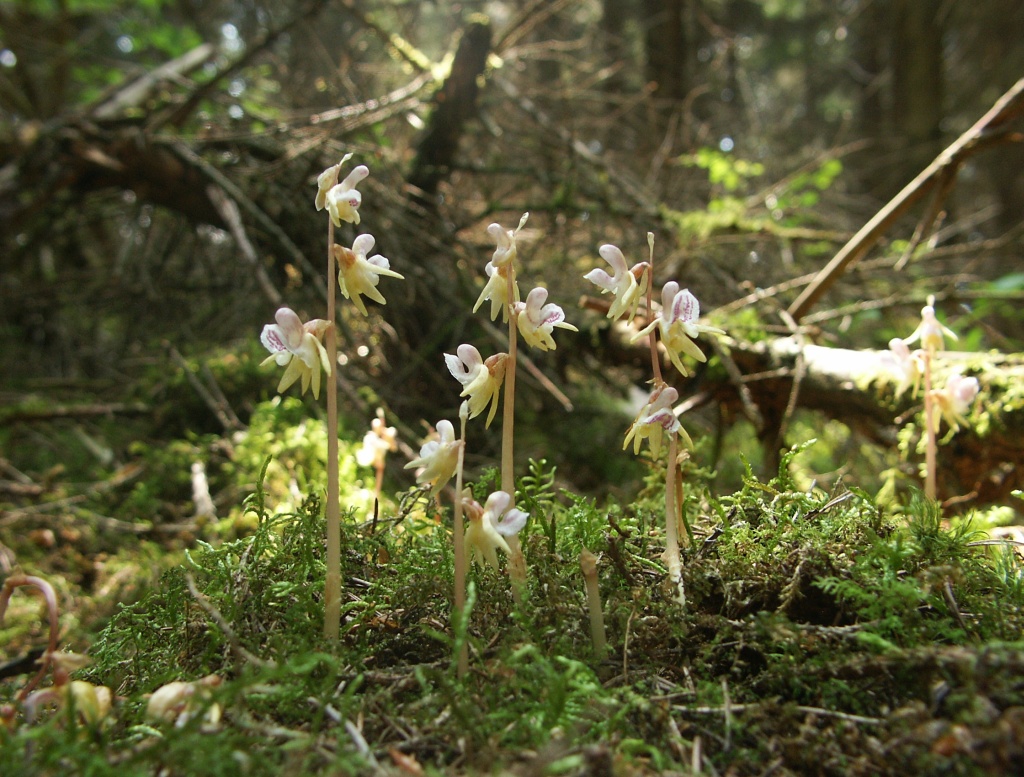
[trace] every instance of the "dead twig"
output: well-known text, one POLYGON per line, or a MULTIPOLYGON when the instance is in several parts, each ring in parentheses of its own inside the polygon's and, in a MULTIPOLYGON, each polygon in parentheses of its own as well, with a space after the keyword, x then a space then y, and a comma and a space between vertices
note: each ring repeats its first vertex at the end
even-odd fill
POLYGON ((995 140, 1002 140, 1000 133, 1008 123, 1024 112, 1024 79, 1020 79, 1006 92, 985 115, 940 154, 930 165, 908 184, 849 240, 789 307, 788 311, 795 321, 799 322, 841 275, 865 256, 892 224, 917 202, 942 183, 945 177, 955 172, 968 157, 988 146, 995 140))

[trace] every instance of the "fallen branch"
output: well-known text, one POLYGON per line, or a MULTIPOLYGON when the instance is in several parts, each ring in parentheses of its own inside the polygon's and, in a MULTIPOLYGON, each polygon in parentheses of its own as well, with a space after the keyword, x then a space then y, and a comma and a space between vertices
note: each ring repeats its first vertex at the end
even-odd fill
MULTIPOLYGON (((969 157, 992 144, 1005 139, 1001 133, 1008 123, 1024 112, 1024 78, 1008 90, 983 117, 946 149, 854 235, 803 291, 787 310, 798 323, 840 276, 864 257, 892 225, 898 219, 912 206, 936 187, 949 187, 948 181, 969 157)), ((933 204, 932 211, 937 211, 933 204)))

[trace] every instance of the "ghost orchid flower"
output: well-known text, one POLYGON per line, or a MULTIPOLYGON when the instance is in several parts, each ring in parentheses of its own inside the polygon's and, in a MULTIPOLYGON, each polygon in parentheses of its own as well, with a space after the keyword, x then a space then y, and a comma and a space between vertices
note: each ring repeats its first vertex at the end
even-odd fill
POLYGON ((376 417, 371 420, 371 429, 364 436, 361 448, 357 450, 355 456, 358 465, 366 467, 383 467, 387 452, 397 450, 397 431, 395 427, 386 425, 383 410, 378 408, 376 417))
POLYGON ((895 392, 897 399, 909 388, 913 388, 912 396, 917 395, 923 370, 922 360, 920 352, 911 352, 906 342, 900 338, 892 338, 889 342, 889 352, 883 353, 882 357, 885 364, 898 381, 895 392))
POLYGON ((497 267, 503 267, 513 262, 517 254, 516 238, 528 219, 529 212, 523 214, 518 225, 515 230, 507 230, 497 223, 490 224, 487 228, 487 232, 495 239, 497 246, 490 263, 497 267))
POLYGON ((314 397, 319 398, 321 367, 326 375, 331 376, 331 364, 321 340, 331 322, 321 319, 314 319, 304 324, 295 312, 289 308, 283 306, 275 314, 276 324, 266 324, 261 334, 261 342, 272 354, 260 364, 262 366, 272 361, 286 368, 276 391, 282 393, 301 377, 301 393, 305 393, 311 384, 314 397))
POLYGON ((525 303, 519 301, 515 306, 518 330, 528 344, 541 350, 553 350, 556 346, 552 334, 552 328, 557 327, 578 331, 576 327, 565 322, 565 314, 561 307, 553 303, 545 304, 548 294, 547 288, 537 287, 528 294, 525 303))
POLYGON ((456 351, 456 355, 445 354, 444 358, 449 371, 464 386, 460 396, 468 397, 469 407, 469 418, 473 418, 482 413, 490 402, 490 408, 486 423, 489 426, 496 412, 508 357, 508 353, 500 353, 483 360, 479 352, 474 346, 467 344, 460 344, 456 351))
POLYGON ((340 168, 353 156, 350 152, 344 156, 338 163, 325 169, 317 178, 318 191, 315 200, 315 205, 318 212, 323 210, 326 206, 326 199, 328 192, 339 183, 340 168))
POLYGON ((660 329, 661 339, 667 350, 672 363, 683 376, 690 375, 682 361, 681 357, 684 353, 701 362, 706 362, 706 356, 692 340, 702 333, 725 334, 722 329, 697 323, 700 315, 699 302, 688 289, 680 290, 677 281, 669 281, 664 285, 662 294, 663 302, 659 316, 637 333, 634 337, 634 341, 646 336, 656 327, 660 329))
POLYGON ((389 259, 377 254, 371 257, 366 257, 376 242, 371 234, 362 234, 355 239, 351 249, 335 244, 333 248, 339 271, 338 282, 340 291, 346 298, 351 300, 362 315, 368 315, 361 294, 381 304, 387 303, 377 288, 380 276, 384 276, 405 279, 402 275, 390 269, 389 259))
POLYGON ((490 224, 486 230, 498 244, 491 260, 484 266, 488 280, 481 292, 473 308, 475 313, 486 299, 491 301, 491 320, 495 320, 500 312, 505 322, 508 317, 508 304, 518 303, 520 299, 518 285, 515 281, 512 265, 517 254, 516 236, 525 224, 529 214, 525 212, 516 230, 507 230, 497 223, 490 224), (512 292, 512 300, 509 299, 509 285, 508 280, 510 271, 513 273, 512 292))
MULTIPOLYGON (((941 417, 945 419, 950 428, 954 432, 958 431, 961 423, 966 425, 967 421, 965 416, 978 394, 980 389, 978 379, 974 377, 966 377, 959 373, 949 374, 946 385, 942 390, 933 390, 933 397, 941 412, 941 417)), ((938 432, 939 416, 934 414, 934 433, 938 432)))
POLYGON ((419 469, 416 478, 418 484, 432 483, 430 497, 435 496, 445 486, 455 473, 457 465, 460 442, 456 439, 453 424, 445 419, 437 423, 436 430, 438 439, 425 442, 421 447, 419 457, 405 465, 405 469, 419 469))
POLYGON ((956 334, 939 322, 935 314, 935 309, 931 303, 922 308, 921 314, 922 320, 911 336, 905 339, 905 343, 909 344, 919 340, 922 348, 926 351, 933 353, 944 349, 944 337, 948 337, 955 341, 957 338, 956 334))
MULTIPOLYGON (((505 322, 508 317, 508 273, 510 268, 509 264, 495 266, 493 262, 488 262, 485 266, 485 272, 488 276, 488 280, 484 287, 473 308, 473 312, 476 312, 486 299, 491 301, 490 319, 495 320, 500 313, 505 322)), ((519 303, 519 293, 518 284, 513 281, 513 303, 519 303)))
POLYGON ((505 538, 516 534, 524 527, 529 515, 517 509, 511 507, 511 497, 506 491, 494 491, 488 498, 482 508, 475 500, 463 498, 463 505, 468 522, 465 534, 465 546, 468 554, 471 550, 476 562, 482 566, 485 562, 498 569, 497 549, 501 549, 507 555, 511 555, 511 549, 505 538))
POLYGON ((326 208, 335 227, 340 227, 342 221, 357 225, 361 222, 358 209, 361 204, 362 195, 355 187, 369 175, 369 169, 364 165, 357 166, 339 183, 337 183, 340 164, 323 172, 318 179, 318 193, 316 199, 317 209, 326 208))
POLYGON ((628 313, 631 319, 641 297, 647 291, 649 263, 641 262, 628 269, 625 257, 619 248, 609 243, 599 247, 599 254, 610 266, 613 271, 612 275, 599 268, 590 271, 583 277, 601 288, 602 293, 612 293, 615 298, 609 307, 608 318, 615 320, 628 313))
POLYGON ((692 441, 673 411, 672 406, 678 398, 677 389, 660 383, 652 392, 647 403, 643 407, 628 431, 623 444, 624 450, 632 439, 635 454, 639 454, 642 441, 648 439, 652 454, 656 457, 660 455, 661 446, 665 434, 679 434, 684 440, 687 446, 692 448, 692 441))

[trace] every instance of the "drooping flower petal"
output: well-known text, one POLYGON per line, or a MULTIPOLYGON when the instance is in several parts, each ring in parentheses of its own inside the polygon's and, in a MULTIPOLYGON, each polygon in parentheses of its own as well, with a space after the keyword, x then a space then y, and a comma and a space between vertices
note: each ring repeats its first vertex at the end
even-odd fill
POLYGON ((632 319, 642 295, 647 292, 648 274, 646 270, 650 265, 646 262, 639 263, 629 268, 623 254, 619 248, 611 244, 604 244, 599 249, 599 254, 609 265, 613 271, 612 276, 600 268, 589 271, 584 277, 599 287, 603 293, 611 293, 615 298, 609 307, 608 318, 616 320, 626 314, 632 319))
POLYGON ((654 327, 658 327, 662 341, 674 366, 685 377, 690 374, 682 360, 682 355, 687 355, 701 362, 706 362, 706 356, 692 340, 702 333, 724 334, 724 330, 698 323, 700 311, 698 299, 687 289, 680 290, 677 281, 669 281, 664 285, 662 295, 662 307, 658 316, 634 336, 634 341, 648 334, 654 327))
MULTIPOLYGON (((465 540, 467 555, 472 553, 474 560, 481 565, 485 562, 498 569, 497 549, 501 550, 507 555, 511 554, 511 550, 505 538, 519 532, 524 527, 529 515, 517 509, 510 507, 512 497, 505 491, 494 491, 488 498, 482 509, 467 509, 465 513, 468 520, 466 529, 465 540)), ((479 508, 478 504, 474 502, 471 507, 479 508)))
MULTIPOLYGON (((508 279, 509 265, 507 264, 497 267, 491 261, 485 265, 485 272, 488 276, 488 280, 481 292, 473 308, 474 314, 485 300, 490 300, 491 304, 490 316, 491 320, 496 320, 497 316, 501 313, 503 321, 507 321, 509 300, 508 289, 508 279)), ((514 304, 519 302, 519 294, 518 283, 513 281, 512 287, 514 304)))
POLYGON ((339 289, 345 298, 350 299, 362 315, 369 315, 362 299, 363 295, 381 304, 386 304, 386 300, 377 288, 381 276, 405 279, 402 275, 390 269, 390 264, 388 259, 378 254, 371 257, 366 256, 373 248, 375 240, 371 234, 361 234, 354 241, 351 249, 335 244, 333 248, 338 267, 338 279, 339 289))
POLYGON ((436 427, 438 439, 425 442, 421 447, 419 457, 405 465, 405 469, 421 469, 416 478, 419 484, 432 483, 430 496, 436 495, 449 481, 454 476, 457 465, 460 442, 456 439, 453 425, 448 420, 440 420, 436 427))
POLYGON ((358 209, 361 205, 362 195, 355 187, 369 175, 369 169, 364 165, 359 165, 350 172, 346 178, 329 189, 324 198, 326 207, 335 227, 339 227, 343 221, 357 225, 361 222, 358 209))
POLYGON ((917 395, 923 371, 922 361, 920 351, 912 352, 907 345, 906 341, 900 338, 892 338, 889 342, 889 351, 882 353, 882 361, 897 380, 895 395, 898 399, 908 388, 913 387, 912 396, 917 395))
POLYGON ((537 287, 528 294, 525 303, 520 302, 515 305, 518 330, 528 344, 541 350, 553 350, 556 346, 552 334, 553 327, 558 327, 578 331, 576 327, 565 322, 565 314, 561 307, 553 303, 545 304, 548 294, 547 288, 537 287))
POLYGON ((344 156, 339 163, 327 168, 318 176, 317 183, 318 189, 315 201, 316 211, 322 211, 326 205, 326 200, 327 194, 333 187, 337 185, 342 165, 352 157, 351 153, 344 156))
POLYGON ((922 308, 921 314, 922 320, 911 336, 905 339, 906 344, 910 344, 919 340, 923 349, 932 353, 943 350, 945 346, 944 338, 948 337, 953 340, 957 340, 956 334, 939 322, 935 314, 935 309, 931 303, 922 308))
POLYGON ((518 225, 515 230, 507 230, 497 223, 492 223, 487 227, 487 231, 496 242, 497 246, 490 263, 497 267, 503 267, 513 262, 517 254, 516 237, 527 221, 529 216, 528 212, 523 214, 518 225))
MULTIPOLYGON (((966 414, 980 391, 979 380, 975 377, 966 377, 959 373, 951 373, 948 378, 945 387, 940 390, 934 390, 930 393, 941 411, 941 417, 945 419, 952 432, 958 431, 961 424, 967 424, 966 414)), ((933 431, 937 434, 939 425, 939 415, 933 414, 933 431)))
POLYGON ((652 454, 656 457, 660 455, 663 439, 666 434, 679 434, 684 440, 688 447, 692 447, 692 442, 673 411, 673 404, 678 400, 678 393, 676 389, 663 383, 655 387, 646 403, 629 429, 624 440, 623 448, 624 450, 632 439, 635 454, 639 454, 642 441, 647 438, 652 454))
POLYGON ((288 308, 281 308, 275 313, 276 324, 266 325, 261 334, 261 342, 272 353, 262 364, 273 361, 286 368, 277 389, 281 394, 295 382, 301 379, 301 393, 312 386, 314 397, 319 397, 321 368, 327 375, 331 375, 331 363, 321 340, 331 323, 321 319, 314 319, 304 324, 295 312, 288 308))
POLYGON ((455 355, 444 354, 446 364, 451 374, 464 386, 460 396, 468 397, 469 405, 469 418, 473 418, 480 414, 490 404, 486 425, 489 426, 496 412, 508 354, 504 353, 495 354, 485 361, 474 346, 462 343, 457 349, 455 355))

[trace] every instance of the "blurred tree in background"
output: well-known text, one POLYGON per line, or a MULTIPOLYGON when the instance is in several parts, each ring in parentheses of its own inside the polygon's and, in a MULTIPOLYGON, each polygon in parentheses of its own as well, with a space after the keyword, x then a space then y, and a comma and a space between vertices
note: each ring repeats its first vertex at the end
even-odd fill
MULTIPOLYGON (((640 258, 649 229, 658 235, 659 285, 672 276, 698 294, 705 312, 718 309, 739 341, 791 333, 778 314, 860 226, 995 102, 1024 72, 1024 6, 1014 0, 957 3, 946 0, 533 0, 529 2, 359 0, 17 0, 0 2, 0 394, 12 402, 38 391, 50 399, 143 398, 171 426, 215 430, 219 423, 201 408, 183 417, 157 405, 170 398, 137 382, 152 370, 174 369, 174 355, 228 351, 258 359, 258 330, 284 299, 304 317, 322 310, 322 224, 311 207, 316 174, 348 152, 371 167, 361 225, 407 279, 368 320, 342 315, 340 379, 352 412, 369 419, 371 404, 382 401, 417 435, 419 418, 453 417, 458 401, 439 354, 470 338, 502 340, 470 314, 492 246, 484 228, 494 220, 513 227, 525 210, 532 215, 520 242, 527 279, 542 277, 563 301, 591 292, 581 278, 604 241, 640 258)), ((926 294, 933 293, 970 345, 1020 351, 1022 153, 1019 132, 964 163, 925 235, 911 242, 921 209, 905 216, 815 307, 806 334, 824 343, 876 348, 909 331, 926 294)), ((568 314, 582 329, 574 345, 537 360, 537 367, 577 401, 600 385, 621 394, 642 378, 642 363, 590 309, 568 314)), ((273 388, 241 384, 228 396, 244 423, 249 406, 273 388)), ((535 380, 526 413, 563 412, 535 380)), ((710 397, 696 423, 721 425, 710 397)), ((700 378, 682 394, 700 394, 700 378)))

